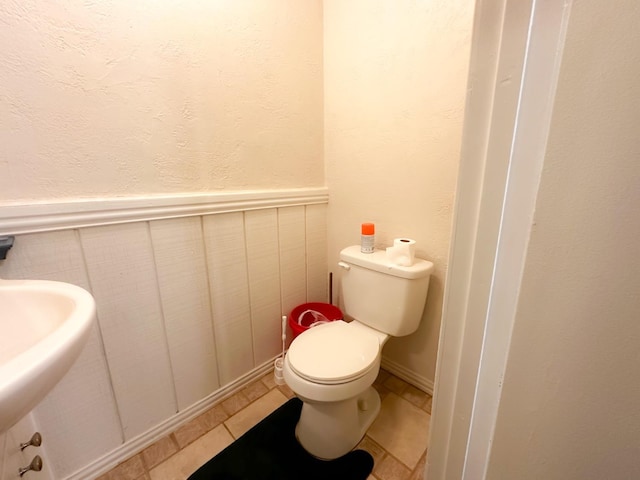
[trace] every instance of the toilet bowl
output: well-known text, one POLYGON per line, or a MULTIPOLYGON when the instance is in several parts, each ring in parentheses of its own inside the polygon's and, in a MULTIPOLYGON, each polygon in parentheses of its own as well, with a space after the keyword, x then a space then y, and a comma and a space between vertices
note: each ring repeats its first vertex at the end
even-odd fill
POLYGON ((372 253, 362 253, 359 246, 351 246, 340 251, 341 285, 342 297, 345 307, 344 312, 354 319, 350 322, 339 320, 314 327, 302 333, 293 340, 284 360, 284 380, 303 403, 301 415, 296 428, 296 436, 301 445, 311 454, 321 459, 334 459, 346 454, 358 444, 380 411, 380 397, 372 386, 379 372, 382 348, 390 336, 403 336, 411 334, 418 328, 424 307, 433 263, 417 258, 412 266, 401 266, 389 263, 384 251, 377 250, 372 253))
POLYGON ((301 416, 296 428, 296 436, 305 450, 318 458, 331 459, 344 455, 358 444, 380 411, 380 397, 372 386, 379 372, 382 347, 388 336, 355 321, 349 323, 336 321, 313 328, 301 334, 291 346, 285 358, 284 373, 285 381, 303 402, 301 416))

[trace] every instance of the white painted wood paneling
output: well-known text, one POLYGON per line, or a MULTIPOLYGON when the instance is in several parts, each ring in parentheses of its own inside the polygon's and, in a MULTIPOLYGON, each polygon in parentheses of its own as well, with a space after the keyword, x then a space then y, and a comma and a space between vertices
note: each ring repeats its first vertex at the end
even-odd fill
POLYGON ((279 276, 278 218, 276 209, 245 212, 246 245, 250 294, 250 300, 253 340, 254 358, 255 364, 259 365, 278 354, 281 350, 281 296, 279 276))
MULTIPOLYGON (((51 466, 56 478, 62 478, 94 459, 106 453, 122 443, 123 436, 117 412, 99 329, 97 322, 91 330, 87 345, 68 373, 34 410, 37 421, 47 442, 43 445, 51 461, 51 466), (78 441, 78 439, 91 439, 91 441, 78 441)), ((77 232, 67 231, 18 236, 9 256, 0 265, 0 277, 9 278, 56 280, 74 284, 89 290, 89 283, 77 232)))
POLYGON ((101 331, 125 438, 130 439, 152 427, 176 413, 177 407, 159 296, 153 253, 147 223, 129 224, 81 229, 81 239, 93 292, 96 299, 101 331))
POLYGON ((33 472, 22 477, 25 480, 30 478, 40 480, 55 480, 60 477, 52 473, 52 463, 50 459, 46 448, 47 442, 53 440, 46 434, 44 434, 42 428, 36 424, 33 413, 29 413, 10 429, 8 437, 12 439, 7 442, 7 453, 13 456, 15 460, 20 461, 19 465, 13 464, 5 473, 5 477, 0 476, 4 480, 17 480, 21 478, 18 474, 19 467, 26 467, 36 455, 40 456, 42 461, 42 468, 37 474, 33 472), (42 445, 39 447, 31 446, 26 448, 21 452, 19 446, 22 443, 28 442, 36 431, 42 433, 42 445))
POLYGON ((0 480, 5 480, 5 476, 4 474, 5 470, 6 456, 6 440, 9 434, 5 433, 0 433, 0 480))
POLYGON ((20 439, 16 438, 13 428, 6 433, 6 442, 4 460, 4 472, 0 471, 0 479, 5 480, 19 480, 18 470, 22 467, 28 465, 31 460, 27 460, 27 456, 19 448, 20 439))
POLYGON ((213 315, 220 384, 225 385, 252 369, 254 365, 250 314, 243 213, 228 213, 203 217, 203 224, 213 315))
POLYGON ((305 230, 305 206, 282 208, 278 209, 279 241, 282 300, 282 309, 288 315, 295 306, 306 302, 306 263, 305 230))
MULTIPOLYGON (((80 358, 61 382, 33 412, 46 440, 46 447, 55 478, 85 478, 85 474, 118 462, 176 427, 178 417, 224 394, 225 389, 259 365, 263 368, 280 350, 280 318, 298 304, 326 298, 326 222, 326 192, 316 192, 308 199, 304 191, 268 198, 232 195, 214 199, 213 205, 167 197, 157 205, 135 202, 120 209, 118 203, 81 205, 76 213, 72 204, 63 204, 59 213, 53 205, 51 223, 46 218, 49 206, 38 209, 37 228, 48 232, 18 236, 8 258, 0 264, 0 278, 38 278, 70 282, 91 290, 98 303, 98 321, 80 358), (86 225, 109 223, 118 225, 82 228, 79 232, 69 229, 67 214, 86 225), (201 218, 193 215, 205 208, 214 213, 201 218), (141 218, 155 218, 148 226, 141 218)), ((6 227, 0 206, 0 232, 6 227)))
POLYGON ((201 221, 200 217, 186 218, 150 222, 150 229, 153 245, 169 350, 173 371, 179 412, 216 390, 219 386, 208 283, 201 221))
POLYGON ((326 205, 310 205, 305 208, 306 235, 307 295, 307 301, 312 302, 328 302, 329 297, 328 293, 327 236, 327 218, 326 205))

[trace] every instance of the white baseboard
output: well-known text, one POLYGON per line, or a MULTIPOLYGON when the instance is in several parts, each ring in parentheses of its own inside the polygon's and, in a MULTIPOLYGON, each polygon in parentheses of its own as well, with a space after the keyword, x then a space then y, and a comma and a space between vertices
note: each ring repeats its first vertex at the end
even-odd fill
POLYGON ((264 375, 273 368, 274 358, 259 366, 233 382, 217 390, 210 395, 144 433, 128 441, 97 460, 68 476, 65 480, 81 480, 89 478, 95 478, 107 472, 120 463, 138 453, 158 440, 174 431, 180 426, 203 413, 215 404, 236 393, 258 378, 264 375))
POLYGON ((381 367, 385 370, 389 372, 428 394, 433 395, 434 385, 433 380, 427 378, 420 375, 400 364, 383 356, 381 363, 381 367))

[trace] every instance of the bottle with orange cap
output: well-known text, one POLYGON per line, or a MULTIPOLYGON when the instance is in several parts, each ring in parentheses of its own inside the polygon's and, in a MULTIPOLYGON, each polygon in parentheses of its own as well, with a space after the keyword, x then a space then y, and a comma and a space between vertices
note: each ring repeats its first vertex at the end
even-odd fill
POLYGON ((373 253, 374 249, 375 225, 372 223, 362 223, 361 228, 361 253, 373 253))

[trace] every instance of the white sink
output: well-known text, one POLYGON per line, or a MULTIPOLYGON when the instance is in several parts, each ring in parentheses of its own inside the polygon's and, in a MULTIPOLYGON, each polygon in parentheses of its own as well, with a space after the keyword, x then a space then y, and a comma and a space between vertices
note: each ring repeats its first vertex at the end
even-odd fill
POLYGON ((0 280, 0 434, 7 430, 37 405, 62 378, 80 354, 87 340, 95 314, 95 302, 91 294, 79 287, 61 282, 34 280, 0 280))

